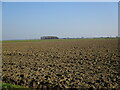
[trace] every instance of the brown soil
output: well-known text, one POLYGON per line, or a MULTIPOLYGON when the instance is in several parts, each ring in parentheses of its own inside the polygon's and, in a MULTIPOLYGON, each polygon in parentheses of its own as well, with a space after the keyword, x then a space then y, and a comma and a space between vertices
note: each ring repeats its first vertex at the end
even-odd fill
POLYGON ((117 39, 100 39, 86 40, 82 39, 84 40, 67 40, 49 41, 27 42, 15 42, 3 43, 3 54, 2 58, 3 62, 3 73, 2 71, 3 82, 19 85, 26 87, 33 88, 120 88, 120 56, 118 53, 118 44, 117 39))

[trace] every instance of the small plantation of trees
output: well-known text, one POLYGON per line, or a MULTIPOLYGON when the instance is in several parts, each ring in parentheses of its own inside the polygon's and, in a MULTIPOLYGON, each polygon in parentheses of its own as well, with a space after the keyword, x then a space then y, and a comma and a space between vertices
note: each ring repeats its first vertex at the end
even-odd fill
POLYGON ((42 35, 41 40, 48 39, 60 39, 56 36, 43 36, 42 35))

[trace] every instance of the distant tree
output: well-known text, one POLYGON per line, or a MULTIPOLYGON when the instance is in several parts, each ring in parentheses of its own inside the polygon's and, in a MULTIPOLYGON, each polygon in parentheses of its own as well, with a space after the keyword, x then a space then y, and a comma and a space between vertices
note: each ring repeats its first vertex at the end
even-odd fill
POLYGON ((42 36, 41 38, 42 40, 45 39, 60 39, 56 36, 42 36))

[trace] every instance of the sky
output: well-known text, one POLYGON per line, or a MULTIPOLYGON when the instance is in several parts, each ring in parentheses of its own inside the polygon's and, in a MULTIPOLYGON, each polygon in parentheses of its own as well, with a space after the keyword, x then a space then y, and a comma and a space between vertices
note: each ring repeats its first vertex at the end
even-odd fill
POLYGON ((60 38, 72 38, 91 37, 96 37, 113 36, 117 36, 118 34, 118 3, 116 2, 3 2, 2 5, 2 39, 4 40, 8 40, 27 39, 38 39, 42 36, 57 36, 60 38))
POLYGON ((2 3, 0 1, 0 42, 2 39, 2 3))

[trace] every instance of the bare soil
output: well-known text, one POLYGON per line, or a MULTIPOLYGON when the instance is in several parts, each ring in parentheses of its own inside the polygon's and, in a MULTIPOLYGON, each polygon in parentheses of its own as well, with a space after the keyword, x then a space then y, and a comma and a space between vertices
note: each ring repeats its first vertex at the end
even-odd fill
POLYGON ((19 85, 29 88, 120 88, 120 56, 118 52, 118 40, 116 39, 90 39, 86 40, 82 39, 84 40, 65 40, 51 41, 25 42, 13 42, 3 43, 3 53, 2 57, 3 69, 2 74, 3 82, 12 84, 19 85))

